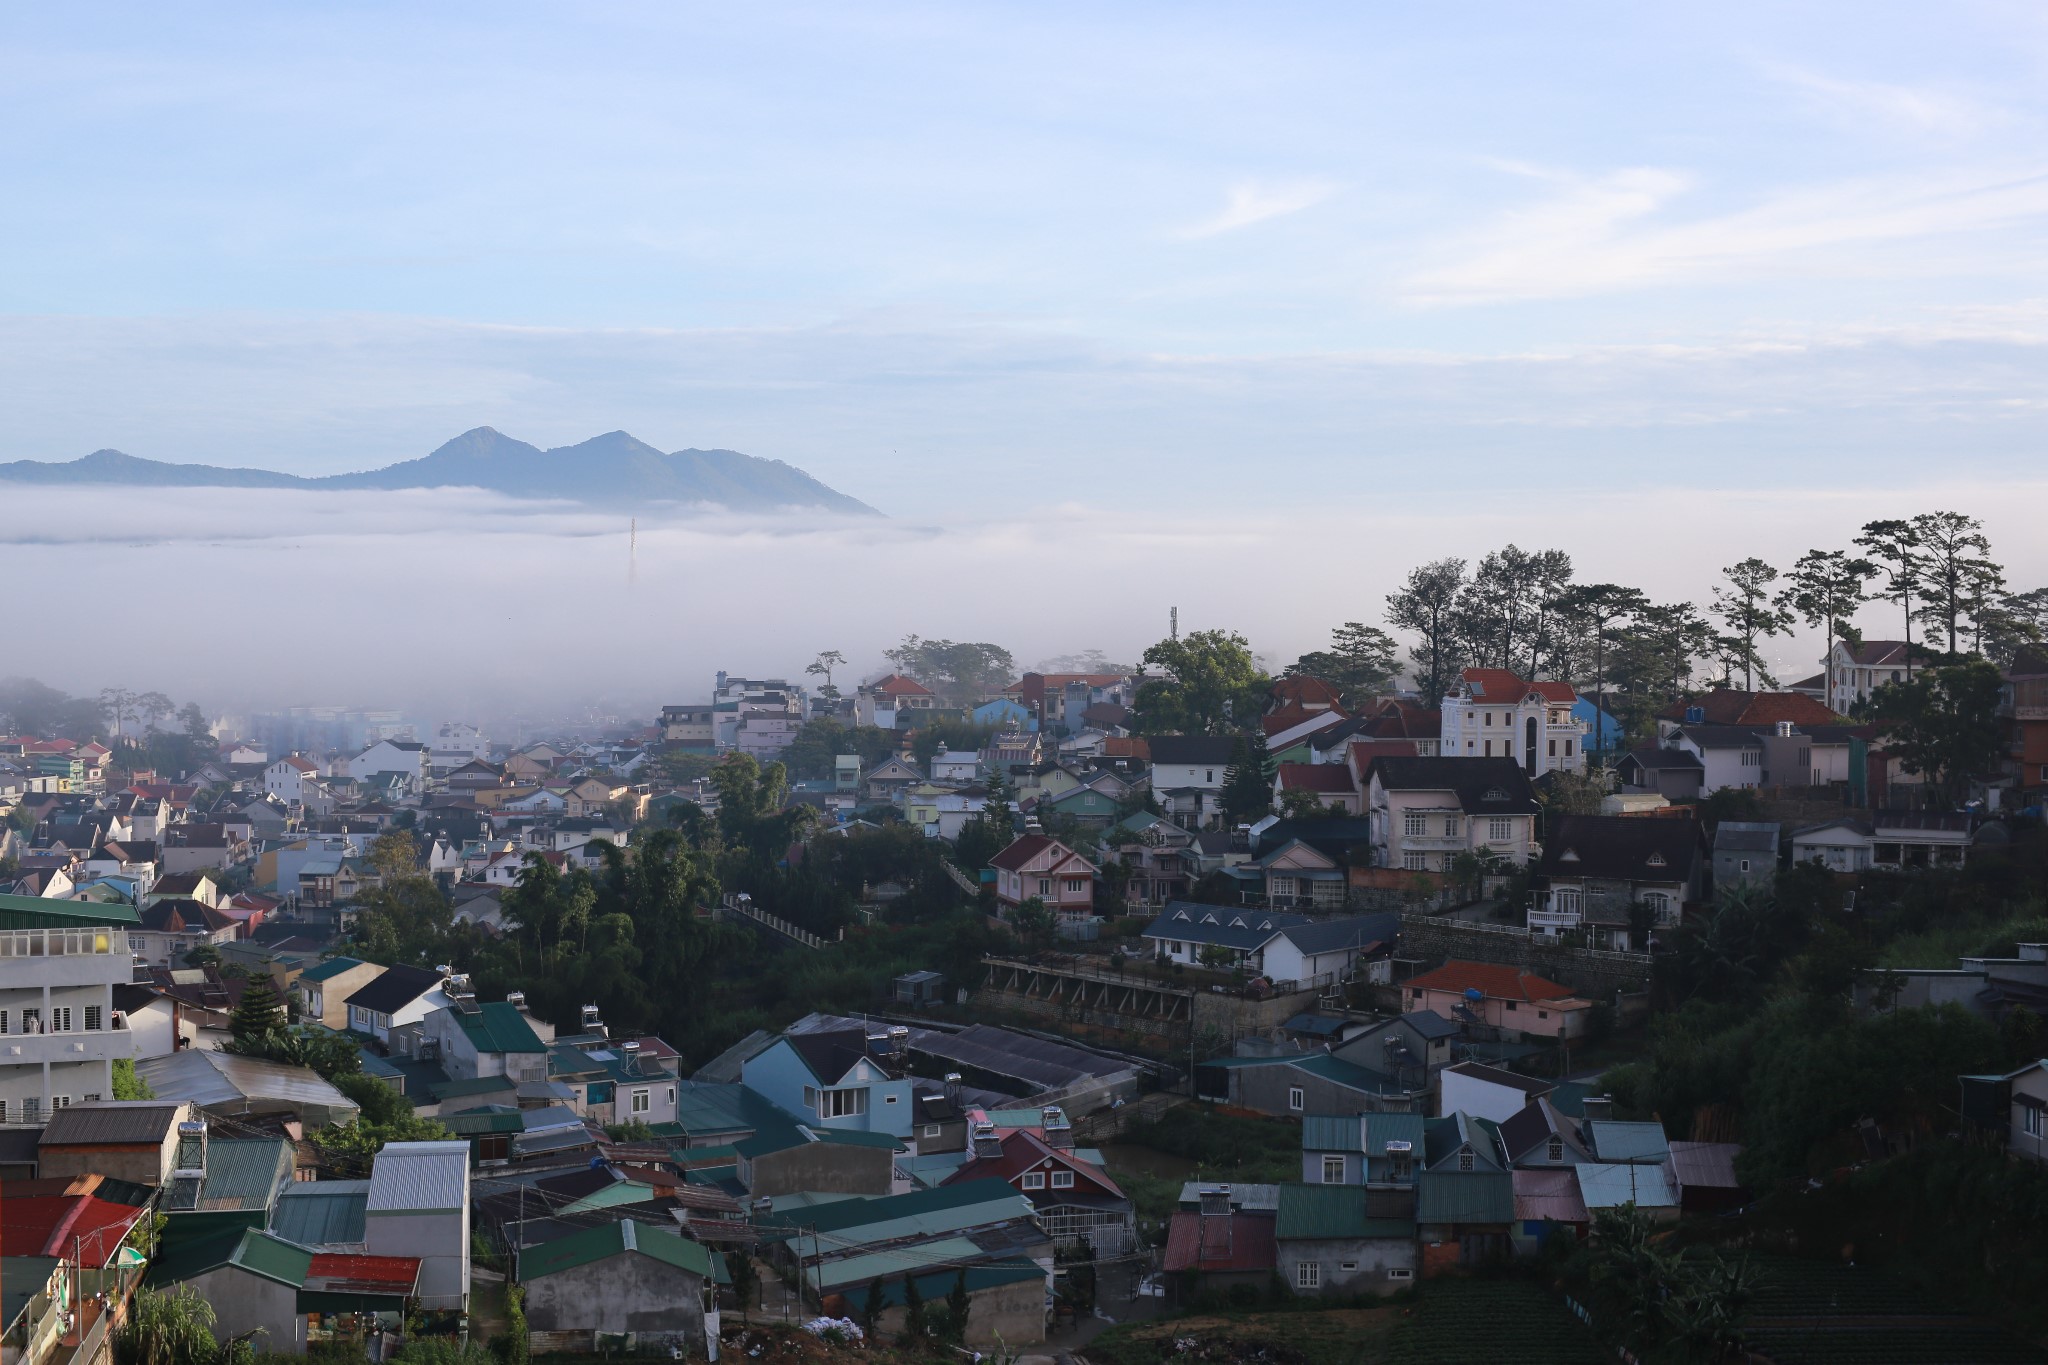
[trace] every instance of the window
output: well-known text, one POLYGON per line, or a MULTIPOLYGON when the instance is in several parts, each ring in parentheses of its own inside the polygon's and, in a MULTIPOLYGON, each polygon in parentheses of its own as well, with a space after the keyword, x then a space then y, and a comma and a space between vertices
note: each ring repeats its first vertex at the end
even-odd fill
POLYGON ((8 1011, 4 1010, 0 1010, 0 1035, 5 1035, 8 1031, 8 1011))
POLYGON ((1213 769, 1205 770, 1205 783, 1209 783, 1213 784, 1215 780, 1215 774, 1213 769))
POLYGON ((1460 833, 1460 819, 1456 816, 1446 817, 1444 832, 1446 836, 1455 837, 1460 833))
POLYGON ((1051 1173, 1051 1187, 1057 1189, 1071 1189, 1074 1184, 1074 1173, 1069 1170, 1056 1170, 1051 1173))
POLYGON ((1340 1155, 1325 1155, 1323 1159, 1322 1184, 1344 1184, 1346 1159, 1340 1155))
POLYGON ((1389 1281, 1409 1281, 1413 1279, 1413 1269, 1391 1269, 1387 1272, 1389 1281))
POLYGON ((1564 755, 1568 758, 1573 755, 1573 740, 1567 738, 1564 742, 1564 755))
POLYGON ((1403 856, 1403 869, 1411 871, 1426 871, 1426 855, 1418 851, 1404 851, 1403 856))
POLYGON ((1042 896, 1052 894, 1052 881, 1048 878, 1041 878, 1038 882, 1038 894, 1042 896))
POLYGON ((1507 1012, 1516 1012, 1519 1008, 1519 1002, 1511 1000, 1505 1002, 1504 1007, 1507 1012))
POLYGON ((0 1124, 5 1124, 8 1120, 8 1103, 5 1099, 0 1099, 0 1124))
POLYGON ((1488 836, 1490 841, 1505 841, 1511 839, 1513 828, 1512 819, 1503 817, 1490 817, 1488 836))
POLYGON ((2038 1138, 2042 1135, 2044 1123, 2044 1109, 2031 1105, 2022 1105, 2022 1131, 2026 1136, 2038 1138))
POLYGON ((1739 870, 1744 873, 1750 872, 1750 860, 1744 859, 1739 861, 1739 870))
POLYGON ((42 1026, 41 1010, 37 1008, 26 1008, 22 1010, 21 1032, 25 1034, 39 1034, 43 1031, 42 1026))
POLYGON ((631 1091, 630 1111, 634 1114, 645 1114, 651 1111, 650 1091, 644 1088, 631 1091))
POLYGON ((1552 757, 1557 756, 1557 742, 1554 738, 1548 741, 1548 755, 1552 757))
POLYGON ((1458 1154, 1458 1170, 1468 1172, 1475 1170, 1476 1166, 1475 1155, 1469 1148, 1463 1148, 1458 1154))
POLYGON ((899 1097, 894 1094, 885 1095, 885 1103, 893 1105, 897 1103, 899 1097))
POLYGON ((666 1097, 667 1103, 671 1108, 675 1105, 676 1099, 676 1088, 672 1086, 667 1088, 666 1097))
POLYGON ((1426 834, 1426 818, 1423 814, 1416 812, 1407 812, 1404 818, 1404 834, 1412 836, 1421 836, 1426 834))
POLYGON ((101 1101, 101 1095, 98 1093, 86 1093, 82 1098, 85 1103, 95 1103, 101 1101))
POLYGON ((1411 1158, 1406 1154, 1391 1156, 1389 1164, 1389 1179, 1396 1183, 1406 1183, 1411 1177, 1411 1158))
POLYGON ((1302 1111, 1304 1107, 1304 1095, 1302 1087, 1290 1087, 1288 1093, 1288 1102, 1290 1110, 1296 1112, 1302 1111))
POLYGON ((86 1006, 84 1010, 84 1026, 86 1031, 100 1031, 103 1027, 103 1012, 101 1006, 86 1006))
POLYGON ((1484 723, 1488 728, 1494 725, 1494 714, 1490 711, 1484 712, 1484 723))
POLYGON ((69 1007, 55 1007, 52 1011, 53 1024, 52 1028, 53 1032, 67 1033, 72 1031, 73 1010, 69 1007))
POLYGON ((1028 1190, 1043 1190, 1045 1183, 1045 1174, 1040 1171, 1031 1171, 1023 1174, 1021 1182, 1022 1188, 1028 1190))
POLYGON ((1067 879, 1066 884, 1066 891, 1070 893, 1082 893, 1087 891, 1088 883, 1086 879, 1067 879))
POLYGON ((1491 740, 1484 741, 1484 751, 1483 756, 1492 756, 1493 744, 1491 740))
POLYGON ((925 1124, 922 1129, 922 1138, 937 1138, 941 1136, 943 1126, 939 1124, 925 1124))
POLYGON ((1297 1264, 1295 1282, 1298 1289, 1318 1289, 1320 1285, 1320 1263, 1305 1261, 1297 1264))
POLYGON ((53 1110, 70 1107, 71 1099, 68 1095, 53 1095, 50 1102, 53 1110))
POLYGON ((1547 1148, 1547 1159, 1554 1162, 1563 1160, 1563 1141, 1561 1137, 1553 1135, 1548 1141, 1547 1148))
POLYGON ((856 1116, 865 1114, 867 1107, 867 1091, 863 1087, 837 1090, 825 1090, 818 1092, 818 1115, 822 1119, 856 1116))

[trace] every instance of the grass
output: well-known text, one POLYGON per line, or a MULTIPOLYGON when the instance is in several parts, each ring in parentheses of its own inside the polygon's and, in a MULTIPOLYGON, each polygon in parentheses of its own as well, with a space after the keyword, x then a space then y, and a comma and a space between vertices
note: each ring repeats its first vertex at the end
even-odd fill
POLYGON ((1959 956, 2010 955, 2017 941, 2038 942, 2048 938, 2048 922, 2036 908, 2001 918, 1940 925, 1917 933, 1898 936, 1886 944, 1879 957, 1879 966, 1896 969, 1956 969, 1959 956))

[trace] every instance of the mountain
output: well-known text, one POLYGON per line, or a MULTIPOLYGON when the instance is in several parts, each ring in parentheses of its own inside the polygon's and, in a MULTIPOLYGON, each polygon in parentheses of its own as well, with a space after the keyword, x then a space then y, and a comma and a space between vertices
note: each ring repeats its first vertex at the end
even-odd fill
POLYGON ((570 446, 544 450, 481 426, 451 440, 424 457, 358 473, 308 478, 264 470, 163 463, 104 449, 70 463, 0 462, 0 482, 79 485, 287 488, 310 490, 381 489, 475 486, 515 497, 562 499, 608 507, 707 502, 742 511, 811 508, 851 514, 878 515, 874 509, 787 464, 727 450, 687 449, 666 454, 620 430, 570 446))

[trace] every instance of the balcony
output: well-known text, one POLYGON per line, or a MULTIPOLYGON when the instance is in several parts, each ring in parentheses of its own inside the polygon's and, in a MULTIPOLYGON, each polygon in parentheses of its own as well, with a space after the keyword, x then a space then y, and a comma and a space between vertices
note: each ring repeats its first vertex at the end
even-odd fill
POLYGON ((136 1046, 133 1034, 124 1027, 91 1031, 0 1034, 0 1066, 109 1061, 133 1057, 136 1046))
POLYGON ((1403 850, 1422 851, 1461 851, 1469 847, 1465 835, 1403 835, 1399 844, 1403 850))
POLYGON ((1581 914, 1575 910, 1566 911, 1552 910, 1531 910, 1526 913, 1529 930, 1554 933, 1560 930, 1579 928, 1583 922, 1581 914))

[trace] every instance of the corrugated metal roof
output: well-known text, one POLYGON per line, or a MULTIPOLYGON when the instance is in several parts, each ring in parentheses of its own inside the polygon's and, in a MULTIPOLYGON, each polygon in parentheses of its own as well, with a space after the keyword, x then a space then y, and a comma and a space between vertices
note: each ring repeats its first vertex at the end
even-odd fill
POLYGON ((596 1263, 622 1253, 638 1253, 707 1278, 713 1274, 709 1256, 703 1245, 627 1218, 614 1223, 602 1224, 520 1252, 518 1268, 520 1280, 530 1280, 596 1263))
POLYGON ((847 1284, 864 1284, 879 1277, 900 1278, 905 1271, 922 1272, 937 1264, 972 1262, 984 1255, 976 1243, 966 1237, 949 1237, 902 1248, 863 1254, 807 1266, 806 1279, 825 1293, 847 1284))
POLYGON ((367 964, 351 957, 341 956, 324 960, 308 967, 301 973, 300 981, 323 982, 350 970, 367 964))
MULTIPOLYGON (((1277 1208, 1281 1186, 1277 1184, 1230 1182, 1229 1187, 1229 1202, 1233 1208, 1248 1212, 1274 1212, 1277 1208)), ((1183 1184, 1178 1202, 1182 1210, 1198 1211, 1201 1191, 1206 1188, 1216 1188, 1218 1181, 1190 1181, 1183 1184)))
POLYGON ((1280 1240, 1381 1239, 1412 1239, 1417 1233, 1413 1221, 1370 1217, 1368 1191, 1364 1186, 1287 1184, 1280 1185, 1274 1236, 1280 1240))
POLYGON ((1631 1202, 1640 1208, 1670 1208, 1679 1204, 1677 1192, 1669 1185, 1663 1166, 1643 1163, 1611 1163, 1589 1162, 1571 1168, 1576 1172, 1583 1200, 1589 1210, 1612 1207, 1631 1202))
POLYGON ((1031 1202, 1002 1180, 979 1180, 896 1196, 843 1201, 779 1215, 776 1220, 795 1230, 792 1242, 818 1235, 840 1245, 885 1243, 911 1238, 933 1237, 1032 1216, 1031 1202))
POLYGON ((1735 1171, 1735 1160, 1742 1149, 1740 1144, 1674 1141, 1669 1144, 1669 1167, 1679 1188, 1739 1189, 1742 1184, 1735 1171))
POLYGON ((1514 1219, 1514 1199, 1510 1173, 1503 1171, 1446 1172, 1424 1171, 1418 1178, 1417 1221, 1426 1224, 1506 1224, 1514 1219))
POLYGON ((1596 1156, 1603 1162, 1662 1162, 1669 1156, 1669 1147, 1662 1125, 1655 1122, 1592 1120, 1587 1125, 1591 1145, 1596 1156))
POLYGON ((100 1101, 63 1107, 51 1114, 40 1141, 45 1147, 78 1144, 142 1144, 163 1142, 176 1121, 179 1107, 176 1100, 100 1101))
POLYGON ((1512 1172, 1515 1218, 1524 1221, 1549 1220, 1564 1223, 1582 1224, 1588 1221, 1588 1214, 1573 1167, 1552 1169, 1525 1169, 1512 1172))
POLYGON ((508 1002, 491 1002, 481 1005, 476 1013, 458 1013, 458 1022, 466 1035, 479 1053, 543 1053, 548 1050, 519 1009, 508 1002))
POLYGON ((1365 1115, 1365 1144, 1368 1155, 1387 1155, 1388 1143, 1405 1141, 1409 1146, 1411 1153, 1422 1150, 1426 1125, 1424 1117, 1418 1113, 1373 1112, 1365 1115))
POLYGON ((302 1111, 312 1110, 313 1126, 325 1120, 344 1121, 358 1112, 356 1104, 310 1069, 259 1058, 240 1056, 212 1049, 192 1048, 137 1061, 137 1073, 161 1099, 189 1101, 203 1108, 239 1108, 248 1100, 268 1101, 302 1111))
POLYGON ((367 1212, 436 1211, 465 1208, 468 1202, 470 1145, 459 1141, 389 1143, 383 1147, 374 1160, 366 1204, 367 1212))
POLYGON ((296 1183, 285 1189, 270 1219, 270 1229, 275 1235, 307 1247, 361 1246, 366 1243, 366 1210, 369 1181, 323 1181, 296 1183))
POLYGON ((194 1211, 242 1211, 271 1208, 282 1185, 292 1179, 295 1159, 292 1144, 283 1138, 210 1139, 206 1148, 206 1176, 200 1187, 194 1211))
POLYGON ((1301 1147, 1306 1152, 1362 1152, 1364 1148, 1363 1126, 1358 1115, 1307 1115, 1303 1117, 1301 1147))

